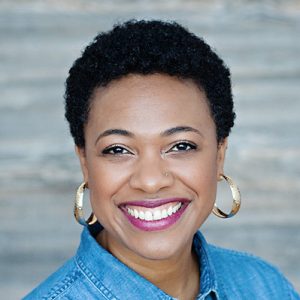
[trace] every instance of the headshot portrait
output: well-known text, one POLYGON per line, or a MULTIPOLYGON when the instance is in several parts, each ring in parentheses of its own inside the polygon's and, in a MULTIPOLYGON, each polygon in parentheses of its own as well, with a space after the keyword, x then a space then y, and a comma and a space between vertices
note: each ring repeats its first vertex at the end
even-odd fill
POLYGON ((8 74, 3 81, 3 101, 0 112, 4 122, 3 140, 7 148, 3 148, 3 161, 1 203, 4 223, 2 233, 3 292, 11 299, 33 300, 38 299, 169 299, 180 300, 207 299, 300 299, 299 230, 299 140, 297 132, 299 61, 292 64, 299 42, 294 39, 300 27, 296 2, 250 4, 243 0, 240 4, 197 1, 154 4, 147 1, 103 2, 76 2, 74 7, 66 0, 60 9, 46 1, 43 5, 34 2, 15 8, 4 4, 0 7, 2 23, 7 24, 6 45, 2 53, 8 74), (9 35, 18 37, 23 53, 22 58, 9 35), (119 15, 108 15, 115 7, 119 7, 119 15), (6 23, 9 18, 19 22, 6 23))

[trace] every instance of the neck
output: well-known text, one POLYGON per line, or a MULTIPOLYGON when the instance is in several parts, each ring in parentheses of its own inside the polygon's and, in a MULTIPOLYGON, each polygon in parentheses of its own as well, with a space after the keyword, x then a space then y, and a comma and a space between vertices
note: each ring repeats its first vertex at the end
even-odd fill
POLYGON ((156 286, 171 296, 181 300, 191 300, 195 299, 199 292, 199 285, 200 279, 198 259, 196 254, 192 250, 192 239, 182 252, 173 257, 162 260, 154 260, 148 259, 138 256, 138 257, 129 252, 125 253, 120 251, 116 251, 117 248, 113 247, 110 244, 108 237, 103 230, 102 233, 98 235, 97 240, 101 245, 121 261, 156 286))

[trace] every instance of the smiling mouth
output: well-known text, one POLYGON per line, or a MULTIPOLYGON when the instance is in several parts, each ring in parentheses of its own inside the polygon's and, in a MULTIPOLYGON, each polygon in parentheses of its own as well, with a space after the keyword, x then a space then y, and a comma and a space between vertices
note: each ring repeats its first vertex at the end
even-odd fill
POLYGON ((130 206, 125 205, 127 206, 123 207, 127 210, 128 214, 129 214, 137 219, 148 221, 160 220, 165 219, 173 215, 174 214, 182 207, 183 203, 181 202, 177 202, 175 203, 162 205, 158 207, 149 209, 149 208, 144 207, 130 206))
POLYGON ((148 200, 138 201, 134 201, 121 204, 119 207, 123 212, 128 221, 137 228, 144 231, 157 231, 166 229, 170 227, 174 224, 178 222, 188 206, 191 201, 185 198, 171 198, 167 199, 148 200))

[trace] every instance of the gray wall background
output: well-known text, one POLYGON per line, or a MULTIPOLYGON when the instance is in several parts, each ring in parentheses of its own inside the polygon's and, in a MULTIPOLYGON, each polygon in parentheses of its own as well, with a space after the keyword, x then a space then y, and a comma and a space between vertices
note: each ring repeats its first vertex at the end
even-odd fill
MULTIPOLYGON (((295 0, 259 1, 220 1, 176 0, 172 1, 128 0, 94 1, 90 0, 24 1, 0 1, 0 223, 0 292, 5 299, 19 299, 66 260, 73 255, 79 240, 81 228, 73 219, 72 210, 75 191, 81 180, 80 169, 73 150, 73 146, 63 114, 63 102, 64 82, 70 65, 97 32, 111 28, 113 23, 131 18, 158 18, 168 20, 176 20, 207 40, 231 67, 237 115, 236 125, 231 135, 225 172, 235 179, 242 192, 243 200, 241 212, 234 219, 224 220, 211 216, 203 228, 208 240, 219 245, 253 253, 278 266, 300 291, 300 183, 300 116, 299 96, 300 92, 300 2, 295 0)), ((218 200, 223 208, 229 207, 230 193, 222 182, 218 200)))

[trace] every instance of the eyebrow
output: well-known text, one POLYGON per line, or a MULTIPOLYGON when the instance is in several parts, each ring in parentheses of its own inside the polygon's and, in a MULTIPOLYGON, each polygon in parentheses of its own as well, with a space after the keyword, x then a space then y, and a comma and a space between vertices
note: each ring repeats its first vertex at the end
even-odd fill
POLYGON ((98 136, 95 142, 95 146, 99 140, 104 137, 111 135, 118 135, 125 136, 133 138, 134 136, 134 134, 126 130, 122 129, 110 129, 106 130, 98 136))
MULTIPOLYGON (((192 127, 188 126, 178 126, 166 130, 161 133, 160 136, 165 137, 182 132, 194 132, 198 134, 203 137, 202 133, 198 130, 192 127)), ((98 136, 95 142, 95 146, 99 140, 104 137, 111 135, 119 135, 128 137, 132 138, 136 136, 133 133, 123 129, 119 129, 115 128, 117 129, 110 129, 106 130, 98 136)))
POLYGON ((194 132, 202 136, 203 136, 201 132, 198 130, 192 127, 188 126, 178 126, 166 130, 160 134, 162 137, 166 137, 177 133, 184 132, 194 132))

